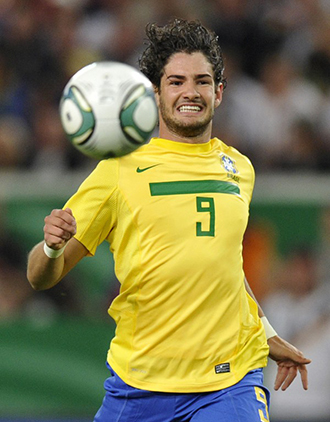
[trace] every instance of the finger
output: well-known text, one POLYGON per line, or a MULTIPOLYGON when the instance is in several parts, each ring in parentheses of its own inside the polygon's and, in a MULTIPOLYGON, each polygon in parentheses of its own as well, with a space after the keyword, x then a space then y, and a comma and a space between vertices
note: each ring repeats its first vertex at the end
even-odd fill
POLYGON ((75 234, 75 230, 73 228, 67 229, 50 225, 45 225, 44 231, 45 235, 45 239, 47 236, 48 238, 53 237, 54 239, 58 239, 62 240, 67 241, 75 234))
POLYGON ((299 350, 295 348, 293 348, 293 352, 294 352, 293 356, 291 356, 291 358, 295 363, 300 364, 306 364, 304 365, 311 363, 311 360, 305 357, 302 351, 299 350))
POLYGON ((312 362, 311 359, 305 358, 303 358, 298 361, 296 362, 302 365, 306 365, 311 363, 312 362))
POLYGON ((72 211, 70 208, 66 208, 62 211, 66 211, 65 212, 68 216, 72 217, 72 218, 74 221, 75 223, 75 219, 72 211))
POLYGON ((47 244, 51 247, 63 241, 67 242, 69 240, 76 234, 76 229, 75 227, 64 224, 63 227, 58 227, 54 225, 46 223, 44 227, 44 238, 47 244))
POLYGON ((50 215, 45 217, 44 221, 47 228, 56 227, 57 227, 64 230, 69 232, 75 234, 76 228, 76 222, 73 216, 67 213, 63 210, 53 210, 51 214, 50 215))
POLYGON ((52 216, 48 216, 44 219, 45 225, 51 227, 51 226, 66 230, 71 232, 75 231, 76 227, 75 221, 65 221, 64 219, 57 217, 52 216))
POLYGON ((297 367, 295 366, 291 367, 290 367, 285 380, 282 386, 282 391, 285 391, 291 384, 296 377, 297 375, 297 367))
POLYGON ((75 220, 71 215, 67 213, 63 210, 53 210, 49 216, 45 217, 44 234, 44 238, 47 245, 52 248, 57 249, 63 247, 65 243, 73 237, 76 233, 76 227, 75 220))
POLYGON ((302 365, 298 367, 300 374, 303 387, 306 391, 308 388, 308 374, 307 369, 305 365, 302 365))
POLYGON ((65 222, 71 225, 75 225, 76 223, 76 221, 70 208, 66 208, 65 210, 60 209, 56 209, 51 212, 50 217, 54 217, 64 221, 65 222))
POLYGON ((274 389, 277 391, 281 386, 286 378, 289 371, 289 367, 279 366, 278 369, 274 385, 274 389))

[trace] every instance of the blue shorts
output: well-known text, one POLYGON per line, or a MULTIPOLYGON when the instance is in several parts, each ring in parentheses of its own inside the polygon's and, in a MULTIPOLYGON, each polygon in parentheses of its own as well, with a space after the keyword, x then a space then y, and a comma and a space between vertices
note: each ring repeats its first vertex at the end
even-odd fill
POLYGON ((106 394, 101 407, 95 417, 94 422, 218 422, 269 422, 268 408, 269 392, 263 385, 263 371, 260 369, 250 372, 238 383, 228 388, 218 391, 203 393, 160 393, 133 388, 125 383, 111 370, 113 375, 104 382, 106 394))

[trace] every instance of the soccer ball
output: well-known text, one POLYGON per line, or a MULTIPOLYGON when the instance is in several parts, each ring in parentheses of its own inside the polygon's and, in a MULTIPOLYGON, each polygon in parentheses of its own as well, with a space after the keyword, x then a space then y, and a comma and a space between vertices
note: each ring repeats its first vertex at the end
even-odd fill
POLYGON ((60 102, 60 116, 63 129, 69 140, 77 149, 86 155, 98 159, 103 159, 125 155, 135 150, 150 139, 158 121, 157 107, 151 82, 141 72, 129 65, 117 62, 106 61, 102 62, 96 62, 86 66, 73 75, 65 87, 60 102))

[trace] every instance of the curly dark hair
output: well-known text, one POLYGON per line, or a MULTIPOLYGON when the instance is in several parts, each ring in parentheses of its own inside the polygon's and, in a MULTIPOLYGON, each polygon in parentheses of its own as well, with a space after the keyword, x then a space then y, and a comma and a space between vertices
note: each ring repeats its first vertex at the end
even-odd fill
POLYGON ((145 50, 139 59, 139 65, 141 70, 158 89, 160 86, 160 80, 164 73, 164 68, 172 55, 178 52, 185 52, 190 54, 196 52, 202 52, 206 57, 212 66, 214 73, 214 80, 216 84, 222 83, 226 88, 226 80, 223 75, 224 71, 224 63, 222 51, 219 44, 217 35, 211 30, 206 28, 198 21, 189 21, 182 19, 174 19, 164 26, 159 26, 154 23, 147 24, 146 28, 146 32, 148 44, 145 50))

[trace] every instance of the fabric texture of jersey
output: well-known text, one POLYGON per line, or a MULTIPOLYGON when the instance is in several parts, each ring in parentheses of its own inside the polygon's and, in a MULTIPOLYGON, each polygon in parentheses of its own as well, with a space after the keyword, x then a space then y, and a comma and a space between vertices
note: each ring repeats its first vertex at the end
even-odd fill
POLYGON ((93 255, 101 242, 108 241, 114 257, 116 275, 121 284, 120 293, 110 306, 109 313, 118 325, 108 353, 108 362, 121 379, 131 386, 152 391, 173 392, 202 392, 222 389, 235 384, 251 370, 266 366, 268 347, 263 327, 258 315, 257 305, 245 290, 242 256, 242 240, 246 228, 254 183, 254 171, 250 161, 236 150, 215 138, 205 144, 186 144, 155 138, 151 142, 130 155, 119 158, 101 161, 65 206, 71 208, 77 221, 77 238, 93 255))

